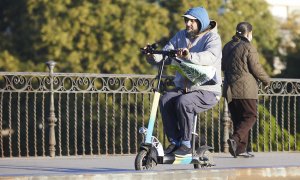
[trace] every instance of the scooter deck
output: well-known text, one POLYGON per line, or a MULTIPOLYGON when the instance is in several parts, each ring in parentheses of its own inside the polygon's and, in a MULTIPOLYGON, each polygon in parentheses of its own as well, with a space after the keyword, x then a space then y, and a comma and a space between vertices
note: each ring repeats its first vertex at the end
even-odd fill
POLYGON ((183 157, 181 157, 173 155, 166 155, 164 156, 159 156, 158 159, 158 164, 197 164, 201 163, 199 161, 199 157, 197 156, 188 155, 183 157))

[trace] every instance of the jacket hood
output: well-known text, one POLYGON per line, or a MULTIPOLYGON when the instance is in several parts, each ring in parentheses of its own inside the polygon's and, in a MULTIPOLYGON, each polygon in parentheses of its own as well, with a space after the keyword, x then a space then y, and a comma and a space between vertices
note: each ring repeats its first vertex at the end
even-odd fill
POLYGON ((191 16, 198 20, 199 20, 200 24, 201 22, 201 27, 200 32, 201 32, 205 31, 208 27, 210 23, 209 17, 207 12, 205 8, 201 7, 194 7, 196 8, 192 8, 187 11, 184 15, 181 16, 186 17, 190 18, 189 17, 191 16))

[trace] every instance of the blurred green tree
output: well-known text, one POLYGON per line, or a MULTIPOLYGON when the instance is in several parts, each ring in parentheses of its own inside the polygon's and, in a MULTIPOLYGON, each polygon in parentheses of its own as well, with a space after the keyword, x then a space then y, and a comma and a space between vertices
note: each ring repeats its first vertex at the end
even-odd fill
POLYGON ((0 63, 0 71, 30 71, 41 64, 34 65, 33 59, 34 60, 37 53, 33 47, 33 45, 38 35, 35 31, 35 28, 30 25, 29 20, 28 14, 26 12, 26 0, 4 0, 0 2, 0 63))
POLYGON ((1 0, 0 5, 0 69, 4 71, 45 71, 44 61, 53 60, 58 62, 56 71, 65 72, 115 73, 145 73, 150 74, 154 72, 150 65, 146 63, 145 59, 138 50, 147 43, 159 42, 161 47, 179 30, 185 28, 181 15, 190 7, 203 6, 207 8, 211 19, 217 20, 223 43, 228 42, 234 33, 236 24, 241 21, 248 21, 254 25, 254 43, 261 53, 261 61, 266 68, 270 69, 271 60, 276 51, 277 42, 276 23, 273 19, 264 0, 243 1, 235 0, 226 1, 220 0, 213 1, 181 0, 141 0, 136 2, 125 0, 110 0, 104 1, 98 0, 76 1, 43 0, 39 1, 31 0, 1 0), (220 14, 220 7, 226 9, 220 14))
POLYGON ((10 59, 2 62, 10 62, 14 60, 27 64, 21 68, 17 63, 14 63, 15 68, 11 68, 7 63, 0 64, 2 70, 35 71, 43 70, 44 66, 43 62, 50 60, 58 61, 57 71, 68 72, 123 73, 146 73, 150 66, 144 61, 139 52, 139 48, 144 46, 147 42, 156 41, 158 37, 168 35, 169 31, 167 27, 168 19, 168 11, 162 8, 156 3, 149 3, 145 1, 132 2, 134 1, 115 0, 99 1, 95 0, 85 1, 73 1, 69 0, 63 1, 56 0, 50 1, 21 0, 21 4, 14 1, 7 1, 5 0, 0 3, 2 20, 0 21, 1 33, 0 58, 10 59))
POLYGON ((59 62, 58 65, 62 71, 75 72, 116 73, 145 73, 148 65, 142 60, 139 52, 139 48, 145 45, 149 41, 153 41, 160 35, 168 34, 168 30, 166 27, 168 12, 160 7, 156 4, 151 4, 144 1, 132 2, 134 1, 115 0, 99 1, 43 1, 42 2, 30 1, 28 9, 34 23, 38 25, 41 31, 41 40, 40 44, 47 44, 47 55, 46 59, 53 59, 59 62))
POLYGON ((288 41, 281 41, 281 45, 280 47, 282 51, 281 58, 286 64, 286 68, 284 72, 280 75, 283 77, 288 78, 298 78, 300 77, 300 73, 298 69, 300 65, 299 56, 300 58, 300 36, 299 38, 300 32, 300 23, 299 25, 300 17, 300 13, 292 13, 288 18, 286 22, 282 24, 282 27, 283 31, 286 31, 285 34, 288 34, 288 41))

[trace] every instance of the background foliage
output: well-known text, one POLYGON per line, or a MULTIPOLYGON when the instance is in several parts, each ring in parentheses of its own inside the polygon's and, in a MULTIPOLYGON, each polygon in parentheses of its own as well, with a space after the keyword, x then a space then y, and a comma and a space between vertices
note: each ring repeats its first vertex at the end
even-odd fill
POLYGON ((300 70, 299 72, 298 68, 300 65, 299 56, 300 58, 300 37, 299 39, 300 31, 300 25, 299 21, 300 17, 300 13, 293 13, 288 19, 282 26, 282 29, 289 33, 290 37, 290 43, 286 43, 285 41, 281 41, 281 50, 284 52, 282 56, 283 61, 286 65, 286 69, 285 70, 282 74, 281 76, 288 78, 299 78, 300 76, 300 70))
POLYGON ((232 0, 225 4, 223 0, 210 1, 189 0, 141 0, 137 1, 121 0, 88 0, 84 1, 74 0, 67 0, 63 1, 57 0, 1 0, 0 5, 0 71, 45 71, 44 62, 51 60, 58 62, 56 71, 63 72, 122 73, 126 74, 135 73, 151 74, 155 72, 139 52, 139 48, 148 43, 159 42, 161 47, 179 30, 185 28, 181 15, 190 7, 201 6, 206 7, 211 18, 217 21, 223 44, 230 40, 235 31, 236 24, 241 21, 248 21, 254 25, 254 43, 261 54, 261 62, 270 74, 273 55, 277 54, 278 41, 277 24, 271 15, 264 0, 243 1, 237 0, 232 0))

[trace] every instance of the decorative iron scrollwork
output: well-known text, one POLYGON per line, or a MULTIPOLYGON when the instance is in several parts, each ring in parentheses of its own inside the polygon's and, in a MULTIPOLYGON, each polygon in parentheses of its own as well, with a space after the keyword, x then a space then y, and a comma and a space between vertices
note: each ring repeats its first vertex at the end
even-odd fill
MULTIPOLYGON (((101 74, 91 74, 69 73, 53 73, 53 88, 54 92, 125 92, 129 93, 144 92, 152 92, 155 86, 156 76, 152 75, 137 75, 119 74, 107 74, 109 75, 101 74)), ((48 74, 44 73, 8 73, 2 72, 0 75, 0 91, 17 92, 50 92, 50 79, 48 74)), ((162 86, 168 85, 172 81, 172 77, 164 76, 162 82, 162 86)))

